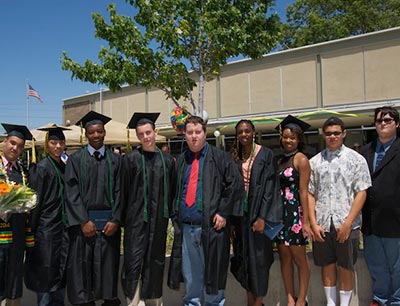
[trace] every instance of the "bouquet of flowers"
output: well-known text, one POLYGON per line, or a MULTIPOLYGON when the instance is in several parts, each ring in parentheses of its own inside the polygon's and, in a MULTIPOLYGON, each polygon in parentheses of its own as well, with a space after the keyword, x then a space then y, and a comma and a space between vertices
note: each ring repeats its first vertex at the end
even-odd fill
POLYGON ((0 218, 5 219, 9 213, 22 213, 27 212, 34 208, 37 204, 37 198, 36 194, 32 189, 25 185, 19 185, 14 182, 9 180, 5 170, 0 169, 0 218))

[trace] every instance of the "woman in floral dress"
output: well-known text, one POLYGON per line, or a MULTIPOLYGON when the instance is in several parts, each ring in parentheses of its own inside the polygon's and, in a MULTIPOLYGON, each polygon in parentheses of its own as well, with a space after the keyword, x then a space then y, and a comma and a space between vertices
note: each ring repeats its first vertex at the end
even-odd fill
POLYGON ((282 275, 287 295, 288 302, 287 306, 303 306, 308 304, 306 300, 308 285, 310 277, 310 267, 306 252, 307 238, 313 235, 309 224, 308 215, 308 185, 310 174, 310 165, 307 157, 301 152, 304 146, 303 137, 304 131, 310 128, 308 124, 290 115, 288 115, 277 128, 280 132, 280 144, 284 151, 284 156, 278 161, 278 170, 280 181, 280 189, 282 200, 284 207, 283 220, 284 226, 277 236, 282 275), (299 287, 298 297, 295 295, 294 282, 294 271, 293 262, 298 269, 299 287))

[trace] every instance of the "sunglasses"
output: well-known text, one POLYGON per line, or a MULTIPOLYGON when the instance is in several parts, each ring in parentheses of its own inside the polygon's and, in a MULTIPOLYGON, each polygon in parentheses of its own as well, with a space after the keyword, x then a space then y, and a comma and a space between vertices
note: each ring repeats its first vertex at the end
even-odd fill
POLYGON ((329 137, 330 136, 335 135, 333 136, 338 136, 342 134, 342 131, 337 131, 329 132, 331 131, 327 131, 323 133, 325 134, 324 135, 329 137))
POLYGON ((384 122, 385 124, 389 124, 393 122, 395 120, 392 118, 384 118, 382 119, 377 119, 376 118, 375 123, 382 124, 384 122))

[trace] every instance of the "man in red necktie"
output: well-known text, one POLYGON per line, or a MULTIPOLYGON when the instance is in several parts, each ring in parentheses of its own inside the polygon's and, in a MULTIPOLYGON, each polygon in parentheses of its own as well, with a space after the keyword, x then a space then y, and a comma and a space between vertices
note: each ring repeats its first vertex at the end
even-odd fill
POLYGON ((170 264, 168 284, 171 289, 179 289, 180 278, 181 272, 185 283, 186 293, 183 299, 183 306, 196 305, 225 305, 224 290, 226 283, 229 260, 229 231, 228 216, 233 215, 241 215, 241 205, 240 201, 242 193, 240 173, 227 153, 209 145, 206 141, 206 125, 202 118, 193 115, 185 121, 185 137, 189 149, 180 156, 177 161, 178 180, 176 196, 174 202, 174 243, 170 264))

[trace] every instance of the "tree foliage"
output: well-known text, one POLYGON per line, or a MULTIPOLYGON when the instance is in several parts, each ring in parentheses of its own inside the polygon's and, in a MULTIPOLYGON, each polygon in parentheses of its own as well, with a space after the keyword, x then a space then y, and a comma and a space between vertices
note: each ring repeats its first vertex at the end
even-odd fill
POLYGON ((321 42, 385 29, 393 27, 400 26, 400 0, 298 0, 287 7, 287 24, 283 25, 285 36, 284 44, 288 47, 298 47, 321 42))
POLYGON ((108 42, 108 46, 101 49, 98 55, 98 63, 88 59, 83 65, 74 61, 64 51, 62 59, 62 70, 72 71, 72 78, 93 83, 105 84, 112 90, 118 90, 123 85, 127 84, 141 86, 146 88, 155 87, 159 88, 178 105, 181 99, 190 101, 196 114, 203 114, 204 81, 212 80, 220 73, 221 65, 226 64, 228 59, 240 55, 257 58, 275 47, 280 37, 279 17, 268 11, 273 4, 272 0, 127 0, 136 10, 135 16, 118 15, 115 3, 108 6, 109 22, 98 13, 94 13, 95 36, 108 42), (198 108, 192 95, 192 91, 198 80, 199 87, 198 108), (191 76, 190 71, 195 72, 196 80, 191 76))

